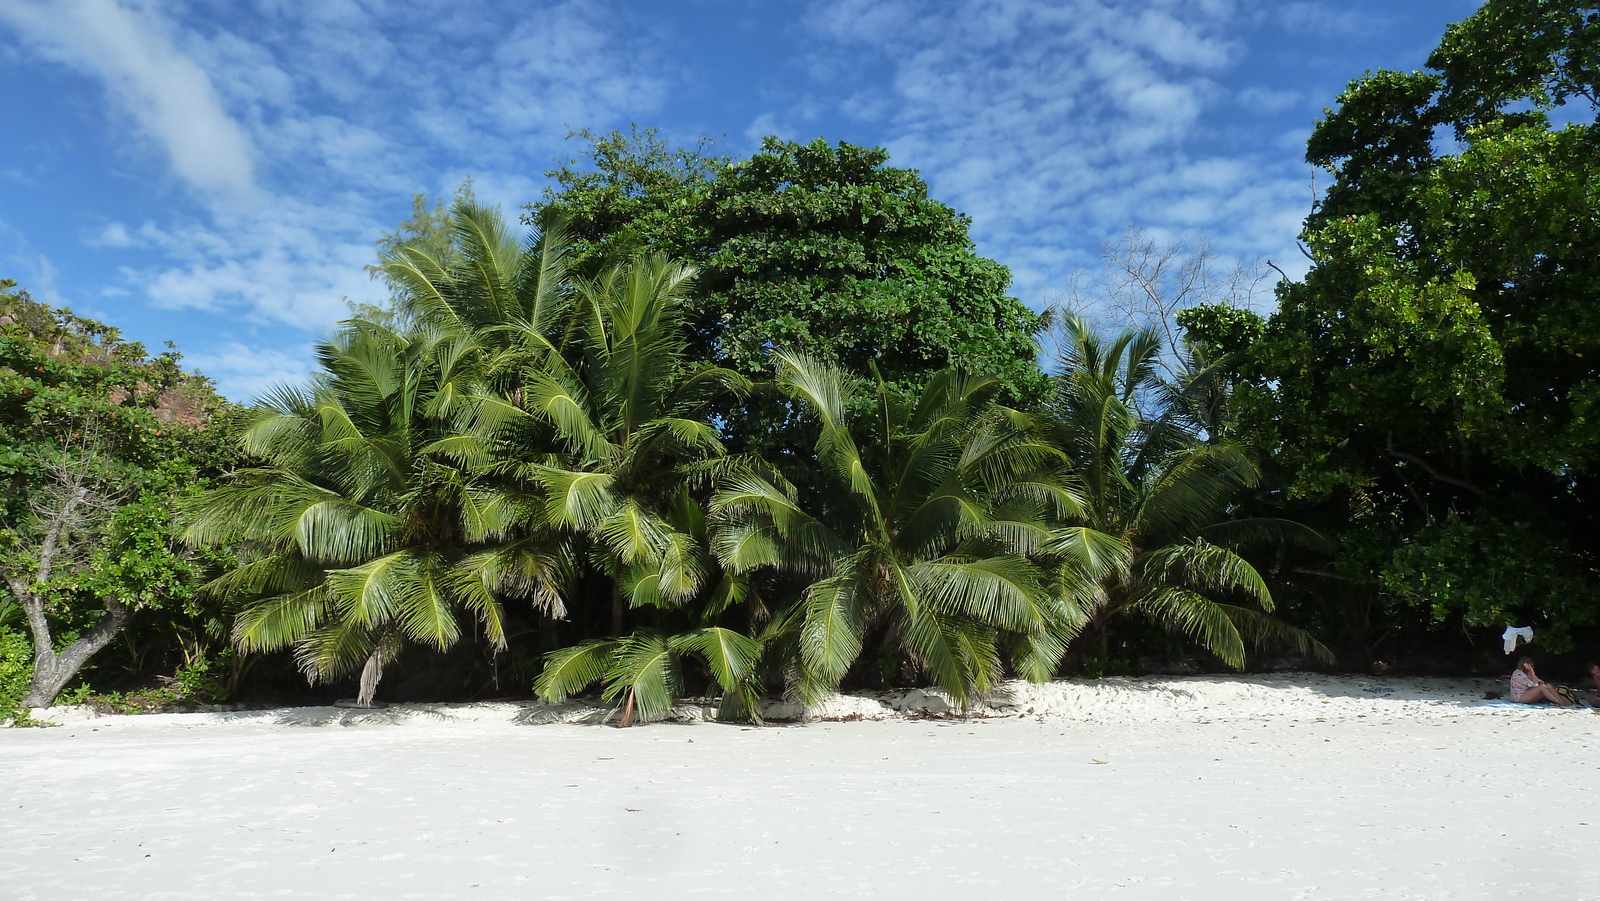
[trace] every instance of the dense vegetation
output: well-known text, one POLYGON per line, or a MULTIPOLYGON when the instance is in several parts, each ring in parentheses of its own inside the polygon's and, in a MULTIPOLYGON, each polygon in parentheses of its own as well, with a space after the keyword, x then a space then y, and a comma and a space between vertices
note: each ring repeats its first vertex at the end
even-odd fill
POLYGON ((229 656, 222 611, 205 603, 198 590, 207 568, 226 559, 188 552, 179 545, 172 523, 178 505, 231 465, 232 453, 216 431, 203 428, 223 410, 206 381, 183 372, 175 352, 151 357, 140 344, 123 341, 116 330, 34 301, 10 281, 0 281, 0 472, 7 484, 0 501, 0 574, 8 591, 0 601, 0 717, 53 700, 93 655, 106 649, 123 669, 169 676, 161 698, 174 701, 199 688, 229 656))
POLYGON ((1532 622, 1554 650, 1592 639, 1600 612, 1593 474, 1600 442, 1600 209, 1596 66, 1600 13, 1545 0, 1495 0, 1448 34, 1423 73, 1372 73, 1353 83, 1312 134, 1307 157, 1336 177, 1303 232, 1315 264, 1302 282, 1282 281, 1272 315, 1214 303, 1114 334, 1060 311, 1043 368, 1037 342, 1050 322, 1007 296, 1008 271, 974 252, 965 220, 879 149, 771 140, 747 161, 666 147, 650 131, 596 135, 516 228, 463 190, 450 205, 426 206, 380 242, 374 274, 392 290, 389 307, 361 311, 318 347, 319 375, 235 411, 169 353, 153 357, 107 328, 9 291, 0 296, 0 542, 0 717, 63 692, 123 705, 294 696, 299 681, 359 699, 599 693, 629 720, 659 718, 681 694, 720 696, 725 718, 759 718, 761 697, 923 683, 972 699, 1003 678, 1137 670, 1187 657, 1191 666, 1244 668, 1266 651, 1293 665, 1396 663, 1472 668, 1491 631, 1532 622))
POLYGON ((1294 515, 1340 539, 1332 564, 1303 574, 1296 591, 1314 609, 1306 614, 1354 666, 1395 655, 1397 647, 1438 656, 1463 647, 1473 628, 1533 623, 1545 647, 1558 650, 1592 642, 1600 615, 1600 525, 1596 521, 1596 467, 1600 462, 1600 129, 1600 13, 1590 5, 1532 0, 1496 0, 1450 30, 1422 73, 1372 72, 1351 84, 1312 134, 1306 157, 1336 178, 1304 231, 1315 264, 1303 282, 1280 286, 1278 310, 1266 320, 1226 310, 1192 310, 1184 321, 1216 352, 1236 352, 1234 411, 1244 438, 1272 455, 1294 515))

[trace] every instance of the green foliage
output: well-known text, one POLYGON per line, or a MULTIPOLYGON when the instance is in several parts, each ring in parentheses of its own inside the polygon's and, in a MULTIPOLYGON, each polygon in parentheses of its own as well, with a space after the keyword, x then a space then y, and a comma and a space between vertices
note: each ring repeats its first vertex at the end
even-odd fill
POLYGON ((1047 540, 1050 521, 1077 508, 1077 499, 1062 483, 1064 460, 1032 437, 1025 418, 992 404, 996 381, 946 371, 932 377, 915 400, 908 401, 879 380, 865 405, 852 402, 866 393, 862 384, 831 363, 797 354, 779 353, 778 384, 815 424, 815 460, 825 477, 823 491, 803 496, 786 480, 752 472, 730 478, 711 503, 719 522, 716 552, 725 568, 743 574, 768 569, 796 574, 810 582, 792 613, 799 623, 799 689, 810 700, 831 692, 863 660, 882 660, 895 675, 903 659, 961 701, 981 696, 1000 676, 1002 639, 1011 636, 1027 647, 1075 629, 1074 610, 1048 589, 1030 556, 1047 540), (855 418, 850 410, 864 407, 872 411, 855 418))
POLYGON ((1593 624, 1600 615, 1600 588, 1574 557, 1571 541, 1540 524, 1523 520, 1504 520, 1487 513, 1468 518, 1452 513, 1408 536, 1383 535, 1390 540, 1374 550, 1384 558, 1373 562, 1383 589, 1436 626, 1458 616, 1469 626, 1500 628, 1521 618, 1528 609, 1539 609, 1549 618, 1550 626, 1539 633, 1540 646, 1556 652, 1572 650, 1572 627, 1593 624))
POLYGON ((1003 266, 977 255, 967 234, 969 219, 927 196, 927 186, 914 171, 887 167, 887 151, 817 141, 805 144, 768 139, 755 157, 723 170, 710 188, 700 214, 710 251, 705 258, 698 332, 708 338, 717 356, 750 373, 766 367, 768 346, 834 361, 859 372, 873 362, 887 381, 917 383, 930 372, 953 366, 996 376, 1016 390, 1032 387, 1034 343, 1039 317, 1005 294, 1010 274, 1003 266))
MULTIPOLYGON (((967 233, 968 219, 928 196, 926 185, 914 171, 888 166, 886 151, 818 141, 802 144, 769 138, 756 155, 739 163, 707 155, 704 144, 690 151, 671 151, 651 132, 589 135, 591 172, 568 166, 551 174, 560 187, 547 194, 543 208, 570 217, 581 259, 648 248, 699 266, 698 294, 688 309, 696 356, 753 376, 766 370, 772 346, 840 363, 858 372, 874 363, 887 381, 914 391, 930 373, 952 366, 995 375, 1015 397, 1029 397, 1040 385, 1033 338, 1042 320, 1006 294, 1010 278, 1005 267, 977 255, 967 233)), ((768 409, 746 427, 732 424, 741 437, 758 436, 778 414, 768 409)))
POLYGON ((616 639, 593 640, 551 653, 534 688, 542 699, 558 703, 599 681, 603 683, 602 699, 624 708, 631 707, 640 722, 661 719, 684 690, 683 660, 692 656, 704 664, 722 694, 719 719, 759 722, 759 665, 764 643, 727 628, 709 627, 669 637, 647 629, 616 639))
MULTIPOLYGON (((1537 622, 1552 637, 1599 618, 1594 472, 1600 456, 1600 309, 1600 129, 1596 124, 1600 15, 1591 5, 1549 0, 1491 0, 1469 19, 1451 27, 1423 73, 1376 72, 1354 82, 1314 131, 1306 156, 1336 177, 1304 233, 1315 263, 1303 283, 1280 285, 1280 306, 1238 367, 1237 413, 1259 445, 1272 449, 1292 497, 1345 540, 1335 568, 1357 594, 1376 587, 1413 620, 1437 625, 1447 612, 1473 627, 1537 622), (1367 522, 1380 521, 1384 547, 1375 546, 1367 522), (1437 138, 1445 127, 1454 132, 1454 145, 1437 138), (1552 113, 1571 123, 1554 130, 1552 113)), ((1231 342, 1215 322, 1190 322, 1201 341, 1231 342)))
POLYGON ((224 648, 215 659, 202 655, 190 662, 178 666, 172 675, 159 678, 155 685, 131 690, 114 690, 98 689, 86 682, 60 693, 57 703, 68 705, 85 705, 103 713, 130 714, 156 713, 192 709, 199 705, 226 702, 232 694, 222 673, 231 656, 231 649, 224 648))
POLYGON ((8 627, 0 620, 0 725, 13 721, 20 721, 26 718, 26 710, 19 705, 27 691, 32 674, 32 646, 25 633, 8 627))
POLYGON ((294 646, 301 668, 314 680, 335 679, 367 665, 361 699, 369 702, 379 674, 407 641, 449 649, 464 632, 457 610, 470 614, 491 646, 504 647, 503 614, 496 593, 518 581, 493 543, 506 535, 506 522, 496 511, 508 501, 489 484, 475 479, 505 423, 502 402, 481 380, 471 336, 422 330, 405 333, 357 320, 317 349, 324 369, 309 391, 282 390, 261 405, 240 435, 241 448, 262 464, 240 472, 196 503, 186 538, 197 546, 245 545, 253 550, 245 563, 211 583, 217 593, 247 604, 235 623, 234 640, 245 651, 268 651, 294 646))
POLYGON ((610 265, 653 252, 664 252, 686 261, 701 262, 683 251, 697 241, 695 214, 712 182, 731 159, 712 154, 710 139, 701 139, 694 147, 673 149, 654 129, 632 125, 628 132, 595 133, 586 129, 568 134, 589 144, 583 159, 568 159, 562 167, 547 173, 555 184, 546 188, 541 207, 562 216, 569 223, 572 259, 577 271, 593 274, 610 265))
POLYGON ((0 284, 0 470, 8 489, 0 497, 0 566, 11 601, 21 609, 39 645, 35 652, 52 664, 72 657, 73 642, 58 644, 51 632, 77 633, 95 653, 139 611, 194 612, 194 591, 207 561, 194 558, 176 545, 173 522, 177 499, 232 464, 218 433, 205 428, 210 418, 226 409, 205 378, 184 372, 175 350, 151 358, 140 344, 123 341, 115 329, 36 302, 8 281, 0 284))
MULTIPOLYGON (((1042 418, 1046 436, 1065 458, 1073 461, 1081 498, 1079 513, 1057 528, 1043 551, 1058 573, 1061 595, 1077 609, 1079 626, 1102 642, 1118 617, 1138 618, 1196 644, 1234 668, 1243 668, 1249 645, 1285 644, 1304 656, 1329 657, 1327 650, 1301 630, 1272 617, 1276 605, 1263 577, 1242 553, 1245 548, 1319 543, 1320 537, 1293 523, 1267 518, 1235 518, 1229 508, 1261 478, 1255 462, 1244 448, 1215 434, 1205 443, 1184 422, 1193 406, 1188 395, 1208 387, 1205 377, 1178 384, 1162 384, 1157 362, 1162 347, 1154 332, 1125 333, 1107 341, 1079 319, 1065 318, 1062 369, 1042 418)), ((1038 649, 1052 669, 1067 647, 1057 644, 1038 649)))
POLYGON ((1266 321, 1262 315, 1251 310, 1236 306, 1221 304, 1207 304, 1183 310, 1176 314, 1176 320, 1186 342, 1201 349, 1212 358, 1229 358, 1234 366, 1243 360, 1264 332, 1266 321))

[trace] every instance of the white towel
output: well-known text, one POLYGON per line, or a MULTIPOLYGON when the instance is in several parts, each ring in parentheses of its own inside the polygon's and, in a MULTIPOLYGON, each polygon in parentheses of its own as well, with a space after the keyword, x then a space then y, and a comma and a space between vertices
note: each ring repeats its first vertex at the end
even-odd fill
POLYGON ((1515 651, 1519 637, 1526 643, 1532 644, 1533 638, 1533 630, 1529 627, 1512 627, 1508 626, 1503 633, 1504 653, 1508 655, 1515 651))

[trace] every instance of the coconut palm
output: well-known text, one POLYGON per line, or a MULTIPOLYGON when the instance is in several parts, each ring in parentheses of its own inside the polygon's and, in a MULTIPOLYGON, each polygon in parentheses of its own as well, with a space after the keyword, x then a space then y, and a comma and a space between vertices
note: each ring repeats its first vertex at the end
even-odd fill
POLYGON ((614 577, 613 633, 619 635, 627 604, 691 597, 703 578, 705 556, 667 514, 668 508, 683 504, 704 463, 723 454, 715 429, 708 421, 708 403, 719 391, 747 391, 748 381, 726 369, 687 366, 681 304, 695 271, 657 257, 643 257, 604 271, 592 281, 572 280, 567 277, 565 225, 548 217, 541 228, 519 243, 497 210, 459 199, 451 208, 455 237, 448 247, 400 244, 386 251, 379 269, 418 321, 471 334, 491 352, 485 368, 541 429, 520 423, 507 466, 547 491, 541 522, 572 536, 588 538, 602 552, 597 562, 614 577))
POLYGON ((517 532, 515 496, 489 475, 497 438, 521 414, 484 384, 478 367, 485 353, 471 333, 426 327, 403 331, 369 322, 353 321, 317 350, 322 369, 307 390, 281 389, 267 397, 242 430, 241 446, 262 465, 242 471, 229 483, 207 495, 194 512, 186 537, 198 544, 243 544, 250 559, 214 582, 212 588, 242 603, 233 638, 245 652, 293 647, 300 666, 313 682, 341 677, 361 667, 359 703, 370 704, 384 668, 411 641, 446 650, 463 635, 462 613, 473 618, 492 647, 505 646, 500 595, 521 595, 548 612, 560 612, 562 602, 552 589, 563 560, 536 536, 517 532))
POLYGON ((706 550, 688 523, 699 511, 691 492, 728 467, 716 429, 708 420, 710 401, 723 392, 747 392, 750 383, 732 371, 710 366, 687 367, 680 304, 694 271, 659 257, 642 257, 580 284, 563 353, 522 371, 522 406, 549 429, 554 453, 525 464, 519 471, 543 489, 539 526, 581 539, 594 551, 590 559, 612 579, 611 635, 622 635, 629 607, 680 604, 697 597, 710 575, 706 550))
POLYGON ((751 640, 715 624, 730 599, 751 597, 747 581, 718 571, 705 549, 703 515, 691 492, 717 469, 723 449, 708 419, 708 402, 720 391, 744 392, 749 383, 727 370, 687 367, 680 305, 694 270, 643 257, 582 282, 567 279, 564 227, 553 218, 520 244, 497 211, 459 200, 452 208, 453 239, 449 246, 399 244, 387 250, 379 268, 415 320, 472 333, 492 352, 485 368, 528 416, 509 438, 498 470, 540 489, 538 503, 520 508, 529 527, 562 536, 569 552, 610 577, 612 639, 556 652, 537 688, 546 697, 559 698, 585 687, 586 662, 605 658, 609 698, 621 695, 645 719, 655 718, 679 691, 678 653, 706 643, 699 655, 718 679, 734 673, 739 679, 724 686, 725 710, 748 708, 745 669, 738 652, 751 640), (693 599, 698 628, 662 644, 649 631, 621 638, 630 607, 683 607, 693 599), (641 657, 638 647, 670 648, 671 653, 641 657))
POLYGON ((489 354, 481 364, 481 372, 499 387, 513 392, 524 368, 541 366, 562 353, 574 321, 569 315, 575 289, 566 269, 569 246, 564 219, 549 213, 542 216, 537 227, 520 236, 506 222, 499 208, 480 206, 468 197, 452 202, 450 240, 397 241, 380 252, 380 264, 373 269, 393 290, 400 319, 473 336, 489 354))
POLYGON ((782 479, 752 471, 736 475, 713 497, 719 525, 715 549, 724 566, 741 574, 773 567, 813 579, 798 607, 800 690, 811 699, 834 690, 865 654, 895 668, 906 658, 955 698, 966 701, 988 688, 1001 672, 1002 635, 1035 635, 1048 629, 1055 600, 1030 557, 1049 539, 1048 522, 1077 511, 1077 498, 1064 486, 1061 455, 1032 438, 1025 417, 992 404, 996 381, 947 371, 933 377, 913 404, 878 381, 868 413, 855 420, 849 414, 870 399, 863 383, 831 364, 802 355, 779 352, 777 383, 817 426, 816 459, 832 490, 804 500, 782 479))
MULTIPOLYGON (((1062 599, 1079 610, 1083 627, 1104 637, 1107 624, 1119 616, 1135 616, 1198 644, 1235 669, 1244 666, 1247 645, 1270 641, 1290 644, 1302 653, 1326 658, 1329 652, 1303 632, 1272 617, 1273 600, 1263 577, 1237 550, 1246 543, 1318 543, 1318 537, 1305 527, 1278 519, 1230 519, 1230 504, 1260 480, 1259 470, 1246 450, 1213 434, 1204 442, 1194 432, 1200 401, 1186 392, 1216 392, 1212 368, 1188 367, 1197 376, 1191 385, 1164 384, 1157 374, 1161 343, 1151 331, 1128 332, 1106 340, 1078 318, 1067 316, 1063 322, 1062 367, 1042 421, 1045 434, 1074 464, 1084 503, 1080 516, 1061 525, 1046 549, 1062 599), (1140 404, 1157 409, 1154 415, 1139 415, 1140 404)), ((1040 650, 1052 656, 1065 647, 1040 650)))
POLYGON ((593 639, 549 654, 534 690, 545 700, 557 703, 597 682, 604 682, 603 698, 622 707, 621 725, 660 718, 686 689, 684 662, 693 661, 722 693, 717 717, 723 720, 760 720, 759 699, 765 675, 778 663, 793 631, 790 619, 771 615, 754 577, 722 570, 704 551, 708 547, 706 518, 698 502, 681 492, 665 517, 670 527, 687 538, 684 544, 700 557, 691 563, 695 572, 705 574, 692 598, 661 592, 662 567, 639 566, 620 587, 633 606, 658 608, 657 628, 642 628, 619 638, 593 639), (725 619, 736 620, 735 628, 722 624, 725 619), (669 623, 682 628, 662 630, 669 623))
POLYGON ((603 699, 623 707, 621 727, 662 717, 685 690, 684 661, 691 658, 704 667, 722 693, 718 719, 760 721, 759 704, 764 652, 791 627, 787 620, 773 620, 754 638, 735 629, 719 626, 703 626, 671 635, 654 629, 640 629, 620 638, 593 639, 550 654, 534 688, 542 699, 557 703, 597 682, 604 683, 603 699))

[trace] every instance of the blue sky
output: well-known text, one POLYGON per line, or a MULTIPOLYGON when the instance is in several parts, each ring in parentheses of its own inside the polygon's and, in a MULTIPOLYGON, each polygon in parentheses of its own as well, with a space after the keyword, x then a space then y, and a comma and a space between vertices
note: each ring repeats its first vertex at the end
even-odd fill
POLYGON ((979 249, 1014 269, 1013 294, 1035 306, 1067 287, 1075 270, 1097 266, 1097 247, 1133 225, 1162 240, 1205 240, 1223 258, 1270 258, 1297 274, 1304 265, 1292 242, 1312 198, 1312 173, 1301 157, 1310 126, 1348 80, 1372 68, 1419 68, 1447 24, 1473 12, 1471 0, 732 0, 505 2, 479 0, 0 0, 0 276, 15 278, 38 297, 105 320, 154 348, 169 339, 238 401, 309 370, 311 343, 347 311, 343 298, 373 303, 383 295, 365 273, 377 235, 407 215, 412 194, 447 195, 469 174, 480 198, 514 209, 538 197, 552 163, 578 149, 564 139, 569 129, 654 125, 675 142, 713 134, 721 151, 744 156, 767 134, 888 146, 895 164, 921 169, 935 196, 971 216, 979 249))

